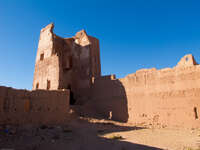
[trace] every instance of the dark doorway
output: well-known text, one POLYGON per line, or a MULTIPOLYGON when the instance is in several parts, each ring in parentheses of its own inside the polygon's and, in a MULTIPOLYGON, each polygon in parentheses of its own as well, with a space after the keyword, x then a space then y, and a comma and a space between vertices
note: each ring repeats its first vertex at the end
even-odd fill
POLYGON ((41 54, 40 55, 40 61, 44 60, 44 53, 43 53, 41 54))
POLYGON ((70 105, 75 105, 76 101, 74 98, 74 95, 71 89, 71 85, 68 85, 68 89, 70 90, 70 105))
POLYGON ((39 87, 39 83, 36 84, 36 89, 40 88, 39 87))

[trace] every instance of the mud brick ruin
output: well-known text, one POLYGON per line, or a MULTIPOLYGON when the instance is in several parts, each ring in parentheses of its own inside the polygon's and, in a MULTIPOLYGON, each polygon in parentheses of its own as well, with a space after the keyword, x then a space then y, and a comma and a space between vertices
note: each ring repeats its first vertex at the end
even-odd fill
POLYGON ((54 25, 51 24, 41 30, 40 37, 36 59, 34 78, 33 85, 33 90, 38 89, 56 90, 59 89, 69 89, 76 94, 78 90, 83 88, 87 88, 91 87, 92 81, 92 77, 100 77, 101 75, 100 57, 99 46, 99 41, 95 38, 87 35, 85 31, 83 30, 77 33, 74 37, 70 38, 62 38, 58 36, 53 33, 53 29, 54 25))
POLYGON ((175 67, 158 70, 154 68, 150 69, 144 69, 136 71, 136 73, 127 75, 126 78, 116 79, 115 75, 101 76, 101 69, 99 43, 98 39, 90 36, 83 30, 79 32, 72 38, 61 38, 53 33, 54 24, 50 24, 41 30, 40 37, 36 59, 33 86, 33 91, 19 90, 6 87, 0 87, 0 124, 6 123, 21 124, 31 123, 35 124, 50 123, 54 124, 63 122, 70 119, 70 109, 72 109, 80 116, 109 119, 136 124, 149 124, 173 127, 179 127, 200 128, 200 67, 191 54, 184 56, 175 67))

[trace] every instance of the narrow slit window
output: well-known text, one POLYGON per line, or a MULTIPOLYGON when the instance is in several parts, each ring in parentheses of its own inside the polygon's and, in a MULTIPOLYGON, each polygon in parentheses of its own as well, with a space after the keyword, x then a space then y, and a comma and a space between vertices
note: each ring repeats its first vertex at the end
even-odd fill
POLYGON ((50 88, 50 80, 47 80, 47 90, 51 89, 50 88))
POLYGON ((39 83, 36 84, 36 89, 40 88, 39 87, 39 83))
POLYGON ((40 55, 40 61, 44 60, 44 53, 43 53, 41 54, 40 55))
POLYGON ((195 119, 198 119, 198 114, 197 107, 194 107, 194 113, 195 119))

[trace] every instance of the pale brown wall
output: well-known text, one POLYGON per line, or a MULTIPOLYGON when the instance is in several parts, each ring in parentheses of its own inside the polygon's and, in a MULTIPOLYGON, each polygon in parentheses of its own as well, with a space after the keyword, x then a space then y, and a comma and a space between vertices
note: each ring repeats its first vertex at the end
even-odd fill
POLYGON ((171 126, 200 127, 200 119, 195 119, 194 107, 196 107, 199 115, 200 111, 200 65, 185 67, 176 67, 172 69, 152 70, 142 70, 128 76, 120 80, 124 87, 127 95, 128 103, 129 118, 129 122, 139 123, 143 122, 147 122, 153 124, 159 124, 171 126))
POLYGON ((54 90, 58 89, 59 85, 59 66, 59 59, 57 55, 53 55, 52 57, 46 58, 42 61, 37 62, 35 65, 34 80, 33 85, 33 89, 36 89, 37 82, 39 85, 39 89, 47 89, 47 80, 51 81, 50 82, 50 90, 54 90))
POLYGON ((41 53, 45 53, 44 58, 47 58, 51 56, 53 47, 54 46, 53 39, 54 38, 53 31, 54 25, 52 24, 50 24, 44 28, 40 31, 40 37, 38 45, 38 49, 36 58, 36 62, 38 62, 40 59, 40 55, 41 53))
POLYGON ((51 24, 41 30, 40 35, 40 39, 39 41, 37 54, 35 63, 35 67, 33 83, 33 90, 36 89, 36 85, 39 84, 39 88, 37 89, 47 89, 47 80, 51 81, 50 82, 50 90, 53 90, 58 89, 59 85, 59 59, 58 55, 55 54, 54 49, 54 43, 53 24, 51 24), (40 60, 41 53, 42 54, 44 54, 44 59, 42 60, 40 60))
POLYGON ((200 118, 195 119, 194 107, 198 108, 197 109, 198 117, 200 117, 200 65, 193 66, 181 67, 176 67, 172 69, 168 68, 160 70, 152 69, 145 69, 137 71, 135 74, 131 74, 121 79, 114 79, 106 77, 103 77, 95 80, 94 85, 92 91, 92 96, 91 100, 86 103, 82 111, 87 113, 83 114, 96 117, 112 118, 111 119, 123 121, 127 121, 131 123, 141 123, 157 125, 185 127, 200 127, 200 118), (112 116, 110 116, 110 112, 112 112, 112 116))
POLYGON ((69 119, 69 92, 68 90, 62 91, 52 91, 38 90, 34 91, 18 90, 6 87, 4 87, 0 86, 0 124, 53 124, 62 123, 67 120, 69 119))

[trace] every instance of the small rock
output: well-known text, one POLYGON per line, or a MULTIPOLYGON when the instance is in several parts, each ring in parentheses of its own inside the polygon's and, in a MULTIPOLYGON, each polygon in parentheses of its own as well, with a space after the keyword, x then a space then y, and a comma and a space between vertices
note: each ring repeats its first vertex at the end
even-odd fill
POLYGON ((15 128, 11 129, 10 128, 9 134, 13 134, 12 135, 16 134, 16 132, 17 132, 15 128))
POLYGON ((39 129, 44 129, 49 128, 45 125, 43 125, 39 127, 41 128, 39 129))
POLYGON ((50 141, 53 143, 55 143, 55 140, 53 139, 50 141))
POLYGON ((54 129, 54 127, 53 126, 49 126, 48 129, 54 129))
POLYGON ((61 129, 61 127, 59 126, 55 127, 58 129, 61 129))
POLYGON ((41 139, 43 141, 46 139, 42 136, 41 139))
POLYGON ((55 140, 56 140, 60 139, 59 135, 55 135, 51 138, 55 140))

